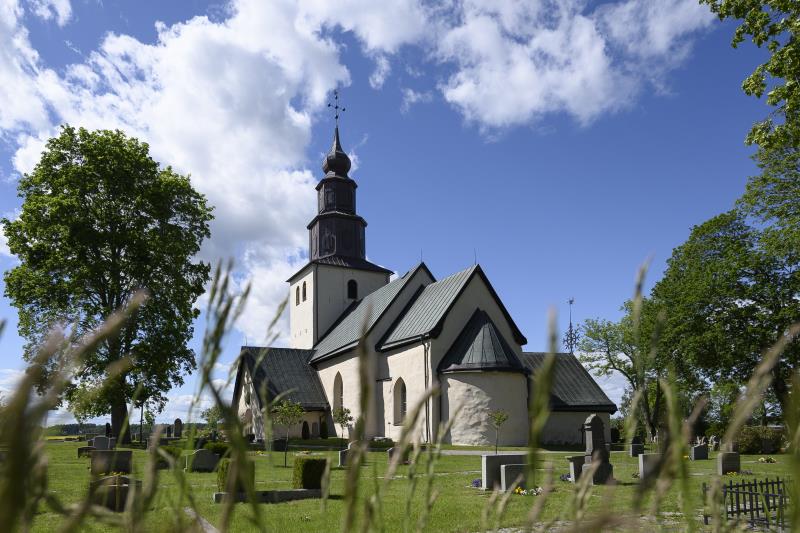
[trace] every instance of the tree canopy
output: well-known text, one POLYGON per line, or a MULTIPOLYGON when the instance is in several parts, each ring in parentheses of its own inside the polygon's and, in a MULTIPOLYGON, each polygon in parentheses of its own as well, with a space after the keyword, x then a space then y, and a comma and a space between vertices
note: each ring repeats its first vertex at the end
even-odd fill
POLYGON ((117 131, 91 131, 64 126, 58 136, 49 140, 37 166, 19 181, 18 193, 24 202, 18 220, 2 219, 10 250, 21 262, 5 274, 5 292, 19 312, 19 334, 26 339, 25 356, 29 360, 50 329, 61 325, 77 336, 93 330, 116 310, 122 308, 140 291, 146 291, 150 298, 134 313, 116 337, 105 342, 81 364, 66 400, 81 403, 81 412, 95 416, 111 413, 115 436, 119 432, 137 386, 150 405, 164 405, 166 391, 183 382, 182 375, 195 368, 195 354, 186 344, 193 334, 192 321, 200 312, 193 306, 209 277, 209 265, 194 259, 204 239, 208 237, 212 214, 205 197, 193 189, 189 179, 151 159, 148 145, 117 131), (117 365, 111 374, 108 367, 127 358, 131 365, 117 365), (91 391, 92 401, 86 404, 87 390, 91 391))

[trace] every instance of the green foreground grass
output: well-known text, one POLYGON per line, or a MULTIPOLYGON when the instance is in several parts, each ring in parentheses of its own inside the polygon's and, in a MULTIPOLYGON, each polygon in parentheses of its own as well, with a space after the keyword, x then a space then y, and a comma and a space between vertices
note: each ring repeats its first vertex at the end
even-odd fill
MULTIPOLYGON (((491 494, 470 487, 470 481, 480 477, 481 456, 442 456, 436 466, 434 489, 440 493, 427 523, 427 531, 478 531, 482 529, 482 514, 491 494)), ((340 531, 344 512, 343 493, 345 470, 333 468, 331 478, 331 497, 324 509, 320 500, 308 500, 259 506, 269 530, 283 533, 340 531)), ((77 458, 77 442, 49 442, 45 445, 48 458, 48 490, 65 504, 77 503, 85 497, 88 489, 88 458, 77 458)), ((612 452, 611 459, 618 485, 614 487, 593 487, 588 506, 590 511, 622 511, 630 509, 633 496, 638 489, 638 482, 631 476, 639 469, 635 459, 622 452, 612 452)), ((408 468, 401 466, 382 503, 385 531, 402 531, 406 520, 410 520, 412 531, 424 508, 425 481, 419 482, 409 513, 405 509, 412 485, 407 478, 408 468)), ((175 511, 188 506, 187 500, 177 501, 180 492, 174 475, 168 471, 159 471, 159 493, 147 518, 148 528, 153 531, 169 531, 187 525, 189 520, 184 513, 175 511)), ((267 452, 251 455, 256 465, 256 490, 291 489, 292 463, 295 452, 289 451, 287 468, 283 467, 283 452, 267 452)), ((541 516, 541 520, 568 519, 573 490, 573 484, 558 481, 558 475, 568 471, 567 456, 576 452, 547 452, 543 457, 554 464, 555 491, 548 499, 541 516)), ((219 523, 222 506, 212 503, 212 495, 216 490, 216 473, 188 473, 186 479, 200 515, 214 525, 219 523)), ((691 492, 689 496, 697 523, 701 525, 702 506, 701 485, 714 477, 716 453, 712 453, 709 461, 689 462, 691 492)), ((381 483, 387 466, 387 453, 371 452, 362 471, 359 496, 363 498, 375 493, 376 480, 381 483)), ((775 454, 776 464, 758 463, 759 456, 742 456, 742 468, 753 472, 754 477, 788 475, 789 457, 775 454)), ((512 495, 501 526, 521 526, 536 496, 512 495)), ((42 504, 35 520, 33 531, 46 532, 57 530, 63 519, 42 504)), ((252 507, 240 503, 235 509, 230 531, 252 531, 252 507)), ((680 506, 677 488, 666 495, 660 510, 667 520, 675 520, 680 506)), ((145 468, 146 452, 134 449, 134 477, 145 468)), ((81 531, 109 531, 108 525, 89 520, 81 531)), ((335 452, 319 452, 335 461, 335 452)), ((424 456, 417 470, 424 470, 424 456)), ((496 523, 492 519, 487 526, 493 528, 496 523)))

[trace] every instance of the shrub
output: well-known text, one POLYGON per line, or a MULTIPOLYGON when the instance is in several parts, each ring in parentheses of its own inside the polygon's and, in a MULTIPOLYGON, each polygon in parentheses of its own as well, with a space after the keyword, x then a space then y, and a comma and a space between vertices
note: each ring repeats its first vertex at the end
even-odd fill
POLYGON ((222 458, 228 456, 230 448, 228 444, 223 442, 207 442, 203 447, 208 450, 218 455, 222 458))
POLYGON ((183 449, 179 447, 175 446, 161 446, 160 449, 174 459, 177 460, 182 454, 183 449))
POLYGON ((303 440, 308 440, 310 437, 310 433, 308 423, 307 421, 303 421, 302 426, 301 436, 303 440))
POLYGON ((783 432, 779 429, 760 426, 744 426, 740 431, 738 437, 739 453, 746 454, 769 453, 773 453, 779 450, 781 446, 783 438, 783 432))
POLYGON ((323 420, 320 424, 320 438, 323 439, 327 439, 329 436, 327 422, 323 420))
POLYGON ((293 474, 293 488, 314 489, 320 489, 322 477, 328 460, 325 458, 310 456, 295 456, 293 474))
MULTIPOLYGON (((242 484, 242 477, 244 477, 247 483, 253 489, 255 485, 255 465, 251 460, 246 460, 244 464, 244 476, 240 473, 236 482, 234 492, 239 493, 247 492, 246 486, 242 484)), ((219 461, 217 469, 217 487, 219 492, 227 492, 229 471, 231 471, 232 460, 226 458, 219 461)))

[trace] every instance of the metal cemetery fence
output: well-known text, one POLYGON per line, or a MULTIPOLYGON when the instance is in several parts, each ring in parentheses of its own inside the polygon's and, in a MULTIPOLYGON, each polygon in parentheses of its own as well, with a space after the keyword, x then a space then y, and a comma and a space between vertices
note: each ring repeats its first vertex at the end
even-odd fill
MULTIPOLYGON (((761 480, 753 479, 752 481, 744 480, 737 482, 729 481, 721 486, 721 497, 718 501, 725 519, 745 523, 751 527, 781 532, 788 531, 786 516, 786 509, 789 502, 787 494, 785 481, 779 478, 771 479, 761 480)), ((703 491, 704 501, 708 503, 708 493, 712 491, 712 487, 703 482, 703 491)), ((707 509, 704 513, 704 523, 708 526, 710 516, 707 509)))

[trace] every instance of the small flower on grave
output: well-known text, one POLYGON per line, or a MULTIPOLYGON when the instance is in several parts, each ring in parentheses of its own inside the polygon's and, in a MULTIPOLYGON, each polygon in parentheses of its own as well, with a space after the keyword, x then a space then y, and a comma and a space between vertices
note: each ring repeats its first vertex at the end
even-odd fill
POLYGON ((476 488, 478 488, 482 486, 482 480, 479 478, 475 478, 477 479, 473 479, 471 483, 471 487, 476 488))
POLYGON ((762 457, 757 460, 761 463, 764 463, 773 464, 777 462, 773 457, 768 457, 770 456, 766 457, 762 457))

